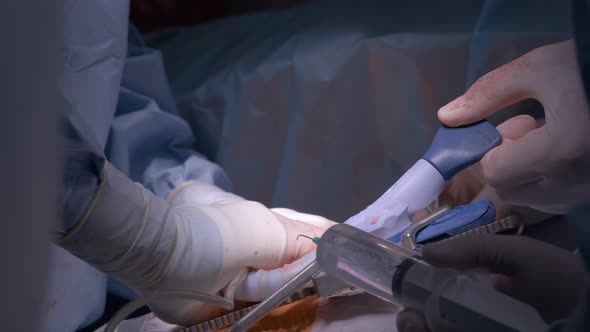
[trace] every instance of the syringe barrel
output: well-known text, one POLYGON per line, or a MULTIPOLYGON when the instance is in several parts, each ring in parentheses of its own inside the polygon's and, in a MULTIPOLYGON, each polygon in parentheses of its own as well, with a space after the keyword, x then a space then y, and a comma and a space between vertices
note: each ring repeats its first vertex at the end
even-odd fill
POLYGON ((397 304, 424 312, 430 323, 434 322, 463 331, 496 332, 521 332, 544 331, 546 325, 536 311, 531 307, 495 290, 491 285, 482 282, 472 275, 450 270, 436 268, 423 261, 416 253, 379 238, 346 224, 339 224, 332 227, 325 232, 318 244, 317 253, 317 263, 324 272, 329 275, 391 303, 397 304))
POLYGON ((401 266, 408 262, 423 263, 417 259, 418 255, 414 252, 398 246, 349 225, 341 224, 332 227, 325 232, 318 243, 317 254, 318 265, 325 273, 391 303, 401 304, 392 291, 392 281, 401 266))
POLYGON ((397 272, 392 279, 392 285, 393 295, 397 303, 401 304, 406 307, 422 311, 425 309, 425 304, 435 295, 444 289, 446 285, 456 280, 465 280, 474 279, 473 275, 459 273, 451 270, 435 268, 428 264, 422 261, 419 262, 407 260, 401 264, 397 272))

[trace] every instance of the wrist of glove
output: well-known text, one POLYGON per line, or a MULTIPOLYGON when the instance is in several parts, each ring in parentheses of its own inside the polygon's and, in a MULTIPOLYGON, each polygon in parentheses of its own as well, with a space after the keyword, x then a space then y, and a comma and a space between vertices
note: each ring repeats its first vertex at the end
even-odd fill
POLYGON ((223 205, 246 201, 245 199, 237 195, 225 191, 213 185, 207 183, 190 181, 183 183, 170 193, 169 197, 167 199, 172 206, 191 205, 223 205))
MULTIPOLYGON (((279 267, 313 250, 313 242, 303 239, 297 239, 297 235, 320 236, 323 231, 320 227, 290 219, 274 213, 259 203, 248 201, 205 184, 186 185, 172 194, 170 203, 160 199, 140 185, 132 182, 113 167, 107 167, 99 190, 86 216, 71 232, 58 240, 63 247, 100 270, 110 274, 143 294, 159 290, 190 290, 217 294, 245 269, 271 269, 279 267), (190 194, 198 194, 198 198, 191 203, 190 194)), ((156 315, 166 322, 184 325, 190 325, 218 314, 222 310, 193 301, 164 298, 148 305, 156 315)))
MULTIPOLYGON (((496 289, 534 307, 548 323, 568 317, 575 307, 583 290, 585 269, 582 261, 573 253, 537 240, 519 236, 497 235, 486 234, 470 236, 425 246, 423 252, 424 259, 434 266, 462 270, 483 269, 491 273, 496 289)), ((421 312, 403 311, 397 316, 397 325, 400 332, 439 330, 428 326, 421 312)))

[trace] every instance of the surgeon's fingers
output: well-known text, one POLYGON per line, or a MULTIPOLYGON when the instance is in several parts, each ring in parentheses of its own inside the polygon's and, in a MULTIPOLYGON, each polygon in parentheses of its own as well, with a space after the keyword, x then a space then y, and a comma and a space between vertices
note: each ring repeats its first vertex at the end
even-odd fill
POLYGON ((434 266, 452 268, 462 270, 483 268, 492 273, 502 274, 510 276, 521 265, 523 261, 530 258, 531 253, 528 249, 535 246, 534 240, 518 236, 510 236, 485 234, 481 235, 466 236, 442 242, 426 245, 423 249, 423 258, 434 266))
POLYGON ((397 331, 402 332, 431 332, 427 325, 426 321, 421 313, 414 311, 408 310, 404 310, 399 312, 397 316, 396 323, 397 331))
POLYGON ((520 138, 515 140, 506 140, 500 145, 485 155, 481 162, 484 175, 489 184, 500 190, 507 190, 525 184, 540 180, 548 161, 548 151, 552 151, 555 143, 548 139, 548 135, 544 133, 545 127, 541 127, 530 131, 520 138))
POLYGON ((277 266, 269 267, 270 268, 277 268, 293 262, 299 258, 315 249, 316 245, 310 240, 317 237, 321 237, 327 228, 323 227, 319 227, 315 225, 286 217, 278 213, 274 213, 277 218, 283 225, 286 232, 286 242, 283 247, 284 249, 280 256, 277 266))
POLYGON ((504 202, 500 197, 494 188, 488 185, 487 185, 473 198, 472 203, 481 200, 487 200, 491 201, 494 205, 496 212, 496 219, 500 219, 508 217, 511 214, 512 206, 504 202))
POLYGON ((477 81, 468 89, 466 93, 443 107, 438 112, 438 117, 445 125, 453 127, 473 123, 486 118, 492 114, 505 107, 532 96, 530 80, 528 73, 530 72, 529 63, 530 54, 527 54, 485 75, 477 81))
MULTIPOLYGON (((503 142, 507 143, 520 138, 536 128, 537 124, 536 120, 532 117, 528 115, 519 115, 508 120, 499 125, 497 129, 503 137, 503 142)), ((511 211, 511 205, 506 203, 500 196, 496 189, 488 184, 486 184, 472 201, 476 201, 484 199, 493 202, 496 209, 496 214, 497 218, 503 218, 508 216, 511 211)))
POLYGON ((472 202, 474 197, 483 189, 486 184, 480 164, 477 163, 459 172, 456 176, 449 180, 444 190, 439 197, 439 204, 451 206, 464 205, 472 202))
POLYGON ((542 139, 536 137, 535 131, 537 126, 536 120, 530 116, 526 115, 519 115, 508 120, 496 127, 503 137, 502 144, 488 153, 484 157, 481 162, 483 171, 486 179, 492 186, 500 188, 510 188, 535 178, 535 172, 531 172, 530 158, 536 154, 538 159, 543 150, 539 145, 539 140, 536 143, 531 140, 542 139))
POLYGON ((532 116, 528 115, 519 115, 509 119, 497 126, 497 130, 502 136, 504 140, 516 140, 522 137, 529 132, 537 128, 537 122, 532 116))
MULTIPOLYGON (((439 195, 439 204, 453 206, 468 204, 471 202, 484 199, 492 201, 494 203, 498 217, 504 217, 508 215, 510 211, 510 206, 502 201, 494 189, 487 184, 483 175, 481 164, 477 163, 462 171, 450 180, 445 187, 444 191, 439 195)), ((536 128, 537 124, 535 119, 528 115, 519 115, 508 120, 498 126, 498 130, 506 142, 520 138, 528 132, 536 128)), ((417 221, 429 214, 427 210, 416 212, 413 220, 417 221)))
POLYGON ((541 211, 546 213, 561 214, 565 215, 571 207, 571 202, 576 200, 577 197, 553 188, 554 181, 558 181, 561 179, 548 178, 539 178, 537 181, 533 181, 512 187, 505 187, 497 188, 496 191, 503 201, 509 202, 514 205, 533 208, 538 211, 541 211), (549 192, 553 193, 550 195, 546 194, 549 192))

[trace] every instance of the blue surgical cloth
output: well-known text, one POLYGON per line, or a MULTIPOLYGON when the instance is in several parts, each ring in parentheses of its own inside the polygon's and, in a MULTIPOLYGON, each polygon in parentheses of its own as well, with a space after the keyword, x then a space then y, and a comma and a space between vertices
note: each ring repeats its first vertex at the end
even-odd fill
MULTIPOLYGON (((159 52, 144 46, 137 32, 132 28, 127 35, 127 19, 122 17, 119 21, 95 40, 86 40, 82 37, 70 39, 73 43, 66 45, 63 92, 65 105, 65 119, 64 220, 62 231, 67 231, 80 220, 97 188, 104 161, 108 161, 135 181, 141 183, 157 195, 164 198, 180 183, 192 180, 212 183, 229 191, 229 181, 221 168, 192 150, 193 139, 191 128, 177 114, 174 100, 171 95, 159 52)), ((87 29, 75 29, 80 33, 92 29, 89 22, 81 22, 87 29)), ((99 21, 95 21, 97 29, 104 24, 99 21)))
MULTIPOLYGON (((61 121, 64 148, 63 177, 63 222, 57 226, 57 233, 67 233, 81 220, 97 190, 102 170, 106 159, 133 180, 142 184, 158 196, 166 198, 173 189, 185 181, 201 181, 214 184, 226 190, 230 189, 229 180, 221 168, 193 150, 193 135, 190 127, 177 114, 175 102, 170 92, 160 53, 145 46, 139 34, 128 24, 128 1, 116 0, 90 1, 70 1, 64 0, 63 42, 60 61, 61 67, 58 84, 62 104, 61 121)), ((102 315, 108 286, 112 291, 129 298, 135 294, 56 245, 51 248, 52 262, 49 275, 45 314, 42 320, 42 331, 73 331, 91 323, 102 315)))
MULTIPOLYGON (((64 1, 67 8, 62 59, 64 75, 58 85, 63 97, 65 147, 64 182, 64 222, 59 232, 66 232, 80 220, 95 192, 105 159, 162 198, 181 181, 199 179, 227 189, 229 184, 222 170, 191 150, 193 146, 223 166, 232 177, 237 193, 270 206, 285 206, 342 221, 364 208, 382 194, 426 149, 440 124, 435 110, 462 93, 469 84, 484 73, 539 46, 568 38, 569 22, 560 15, 566 2, 530 1, 517 5, 508 1, 458 1, 453 3, 430 1, 322 1, 316 5, 279 12, 258 13, 152 35, 150 44, 162 50, 179 113, 187 120, 197 139, 192 143, 189 128, 176 114, 158 53, 145 47, 135 32, 128 33, 128 2, 115 0, 93 1, 64 1), (511 13, 513 19, 504 20, 502 12, 511 13)), ((94 306, 80 320, 91 320, 90 311, 102 310, 99 296, 94 301, 70 300, 70 307, 94 306)), ((103 291, 107 287, 105 277, 95 270, 97 277, 82 287, 103 291)), ((49 331, 69 329, 44 328, 49 331)), ((75 321, 71 314, 66 321, 75 321)))
MULTIPOLYGON (((195 130, 199 150, 220 164, 231 178, 235 193, 273 207, 286 206, 295 210, 321 215, 333 220, 345 220, 370 204, 391 186, 427 149, 440 124, 436 114, 438 109, 463 93, 467 87, 483 74, 540 46, 569 38, 568 2, 552 1, 375 1, 328 0, 283 11, 265 12, 233 17, 203 25, 173 29, 146 36, 147 43, 161 50, 179 112, 195 130)), ((538 104, 522 103, 491 118, 497 124, 521 112, 544 113, 538 104)))

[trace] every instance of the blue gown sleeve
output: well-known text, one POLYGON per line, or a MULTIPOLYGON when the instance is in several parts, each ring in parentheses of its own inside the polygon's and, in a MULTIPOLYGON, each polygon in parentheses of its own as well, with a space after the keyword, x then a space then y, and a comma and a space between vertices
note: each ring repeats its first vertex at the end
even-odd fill
POLYGON ((180 184, 186 181, 200 181, 213 184, 225 190, 230 190, 230 182, 221 168, 193 150, 193 137, 191 129, 185 121, 178 115, 175 102, 168 84, 160 52, 146 47, 135 29, 130 27, 128 53, 122 77, 122 85, 117 106, 117 111, 113 120, 106 148, 107 159, 132 179, 143 184, 157 195, 164 198, 180 184))
POLYGON ((193 136, 190 127, 177 113, 174 100, 169 89, 160 53, 144 45, 139 34, 132 28, 127 29, 125 20, 125 38, 121 38, 120 34, 112 33, 116 27, 111 26, 111 34, 106 34, 78 42, 70 40, 62 87, 64 106, 62 129, 65 148, 63 206, 63 224, 58 231, 65 233, 79 222, 88 208, 97 189, 106 159, 134 181, 141 183, 155 194, 165 199, 175 187, 186 181, 200 181, 213 184, 225 190, 230 190, 230 182, 223 170, 217 165, 192 150, 193 136))

